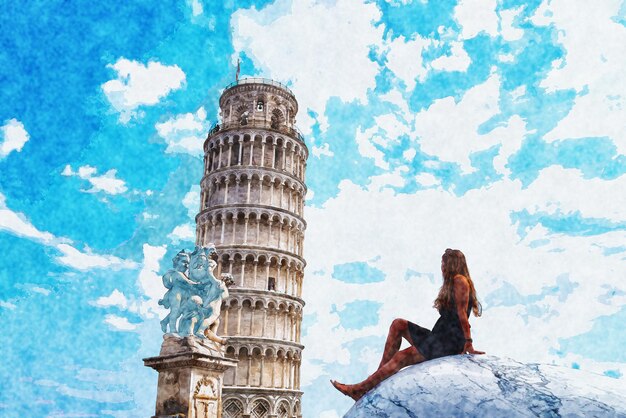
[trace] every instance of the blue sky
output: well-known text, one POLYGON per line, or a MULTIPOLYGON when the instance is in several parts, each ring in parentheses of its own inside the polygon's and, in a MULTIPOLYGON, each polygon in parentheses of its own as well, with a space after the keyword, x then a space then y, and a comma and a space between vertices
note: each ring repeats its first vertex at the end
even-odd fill
POLYGON ((482 318, 471 318, 476 348, 521 361, 553 363, 623 378, 625 371, 623 322, 626 293, 622 279, 626 266, 626 50, 626 4, 620 1, 549 1, 301 0, 201 2, 181 1, 107 3, 50 1, 8 4, 0 19, 0 240, 0 313, 4 326, 0 408, 2 416, 147 416, 153 412, 157 373, 142 366, 141 358, 157 354, 161 340, 157 300, 163 293, 159 277, 180 247, 192 247, 202 165, 202 141, 217 116, 217 101, 223 87, 233 81, 237 59, 242 61, 242 76, 270 77, 291 87, 299 102, 298 127, 304 132, 310 151, 307 169, 305 312, 303 332, 303 410, 305 417, 341 417, 351 404, 328 385, 328 378, 354 382, 375 370, 390 320, 402 316, 429 328, 437 317, 431 305, 440 284, 440 254, 448 247, 463 249, 485 310, 482 318))

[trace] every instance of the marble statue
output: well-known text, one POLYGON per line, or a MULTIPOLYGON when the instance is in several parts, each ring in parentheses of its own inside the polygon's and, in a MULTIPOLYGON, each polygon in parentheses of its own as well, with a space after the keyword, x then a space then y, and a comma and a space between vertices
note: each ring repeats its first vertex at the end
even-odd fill
POLYGON ((161 322, 163 333, 168 332, 182 337, 194 336, 201 339, 208 339, 220 344, 225 344, 227 340, 216 335, 221 307, 222 300, 228 296, 228 287, 233 283, 232 278, 229 274, 222 275, 222 279, 218 280, 213 273, 217 263, 209 258, 215 251, 215 247, 211 244, 207 247, 196 246, 192 253, 181 251, 173 258, 174 268, 163 274, 163 284, 168 289, 163 299, 158 303, 171 311, 161 322))
POLYGON ((158 304, 163 306, 170 311, 166 317, 161 321, 161 329, 166 333, 169 326, 169 333, 178 333, 177 322, 178 318, 182 315, 181 308, 181 304, 188 299, 192 295, 194 283, 187 277, 186 272, 190 262, 190 255, 182 249, 173 259, 173 268, 167 271, 162 278, 164 286, 168 289, 162 299, 158 301, 158 304))
MULTIPOLYGON (((228 286, 233 284, 232 275, 226 273, 222 275, 221 280, 217 281, 218 285, 217 289, 214 290, 219 295, 213 298, 207 298, 205 303, 206 315, 198 324, 198 332, 204 334, 211 340, 222 344, 226 344, 226 339, 218 337, 216 333, 220 323, 219 318, 221 311, 221 306, 222 300, 228 297, 228 286)), ((210 270, 211 273, 217 264, 212 260, 210 260, 210 270)))

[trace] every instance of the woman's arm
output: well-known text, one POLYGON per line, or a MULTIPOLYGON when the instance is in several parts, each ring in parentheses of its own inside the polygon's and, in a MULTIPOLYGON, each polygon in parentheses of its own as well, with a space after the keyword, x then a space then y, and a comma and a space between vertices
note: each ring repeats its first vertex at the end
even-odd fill
POLYGON ((462 353, 479 354, 484 354, 484 352, 475 350, 473 347, 470 329, 471 327, 468 320, 467 311, 469 300, 469 294, 470 290, 468 281, 465 277, 461 275, 454 276, 454 295, 456 303, 456 307, 461 327, 463 331, 465 339, 465 345, 462 353))

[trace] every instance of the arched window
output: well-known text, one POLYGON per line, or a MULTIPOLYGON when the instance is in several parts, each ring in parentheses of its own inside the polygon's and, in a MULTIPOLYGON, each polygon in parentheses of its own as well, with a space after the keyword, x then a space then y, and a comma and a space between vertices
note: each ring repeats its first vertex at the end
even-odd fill
POLYGON ((251 414, 251 418, 267 418, 270 412, 269 403, 262 399, 256 400, 252 408, 251 414))
POLYGON ((270 125, 272 129, 279 129, 279 128, 284 122, 284 117, 282 113, 279 109, 275 109, 272 111, 270 125))
POLYGON ((224 402, 223 413, 224 413, 223 418, 242 418, 244 409, 242 404, 240 400, 234 399, 229 399, 224 402))
POLYGON ((291 416, 289 409, 289 405, 285 402, 283 400, 279 406, 278 410, 277 411, 277 418, 290 418, 291 416))

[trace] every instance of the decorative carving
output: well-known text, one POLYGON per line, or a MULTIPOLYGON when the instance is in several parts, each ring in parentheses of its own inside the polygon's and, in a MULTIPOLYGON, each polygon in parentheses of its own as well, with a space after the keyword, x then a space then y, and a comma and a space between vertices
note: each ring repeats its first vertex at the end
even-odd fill
POLYGON ((205 397, 211 399, 217 399, 219 392, 219 387, 216 379, 210 377, 205 375, 197 383, 195 387, 194 393, 194 397, 200 396, 205 397))

